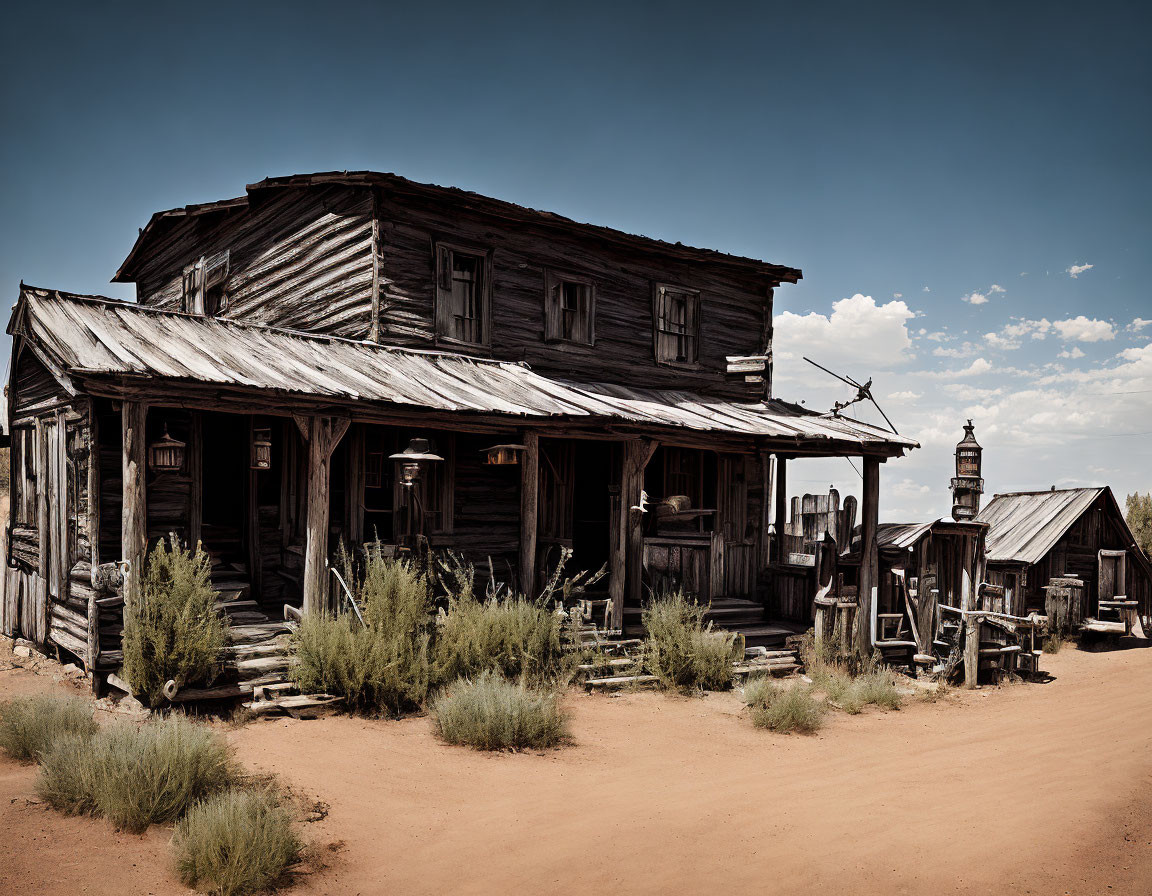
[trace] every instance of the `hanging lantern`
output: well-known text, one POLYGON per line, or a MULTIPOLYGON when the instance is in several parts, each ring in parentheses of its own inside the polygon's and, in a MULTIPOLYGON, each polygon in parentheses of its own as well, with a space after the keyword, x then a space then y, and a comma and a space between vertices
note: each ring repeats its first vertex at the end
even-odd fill
POLYGON ((504 444, 493 446, 483 450, 486 455, 485 463, 491 465, 520 465, 520 454, 528 449, 523 444, 504 444))
POLYGON ((271 466, 271 449, 272 445, 271 438, 271 428, 255 428, 252 432, 251 461, 250 465, 252 470, 269 470, 271 466))
POLYGON ((186 443, 172 437, 168 433, 167 424, 165 424, 162 437, 148 445, 148 459, 149 467, 155 471, 180 471, 184 465, 186 443))
POLYGON ((952 516, 955 521, 973 520, 977 515, 984 483, 981 477, 982 463, 982 449, 975 439, 973 421, 969 420, 964 428, 965 436, 956 446, 955 459, 956 476, 951 481, 953 496, 952 516))
POLYGON ((399 462, 401 466, 401 484, 409 488, 419 480, 422 467, 426 463, 443 461, 444 458, 432 452, 430 443, 427 439, 419 438, 413 438, 405 449, 401 452, 391 455, 390 459, 399 462))

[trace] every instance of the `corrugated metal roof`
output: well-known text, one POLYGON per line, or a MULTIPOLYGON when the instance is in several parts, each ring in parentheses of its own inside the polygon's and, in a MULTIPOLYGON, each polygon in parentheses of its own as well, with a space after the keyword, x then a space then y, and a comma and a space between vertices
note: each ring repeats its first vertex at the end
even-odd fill
POLYGON ((890 452, 919 447, 915 441, 856 421, 817 415, 785 402, 736 403, 682 391, 636 389, 612 384, 580 384, 543 376, 525 365, 442 352, 403 349, 264 326, 158 310, 99 297, 79 296, 25 287, 8 330, 32 339, 67 373, 91 376, 145 376, 299 394, 350 402, 371 402, 439 410, 538 418, 595 419, 771 439, 828 441, 830 451, 865 448, 890 452))
POLYGON ((1049 491, 1012 493, 997 495, 979 514, 977 520, 990 524, 986 542, 987 560, 995 562, 1019 562, 1030 564, 1038 563, 1106 488, 1100 487, 1049 491))
POLYGON ((897 523, 877 524, 877 544, 880 549, 889 548, 904 550, 913 546, 926 534, 931 530, 936 521, 922 523, 897 523))

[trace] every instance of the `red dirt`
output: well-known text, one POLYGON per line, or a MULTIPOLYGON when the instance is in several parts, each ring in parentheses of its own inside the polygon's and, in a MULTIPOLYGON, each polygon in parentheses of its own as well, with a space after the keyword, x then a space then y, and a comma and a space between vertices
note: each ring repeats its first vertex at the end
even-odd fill
MULTIPOLYGON (((439 744, 426 717, 390 722, 337 717, 322 721, 265 721, 228 732, 242 760, 253 770, 276 772, 299 796, 328 804, 328 816, 304 827, 315 854, 329 868, 299 877, 292 893, 645 893, 747 892, 919 894, 923 893, 1148 894, 1152 882, 1152 649, 1087 654, 1070 648, 1045 661, 1056 677, 1051 683, 960 692, 937 704, 913 703, 897 713, 833 714, 816 737, 781 736, 752 728, 734 694, 691 699, 642 692, 618 697, 569 695, 574 746, 541 754, 489 755, 439 744)), ((181 893, 171 876, 163 831, 141 838, 114 834, 104 821, 65 819, 27 800, 33 797, 34 771, 0 759, 0 893, 181 893)), ((0 673, 0 696, 46 683, 23 671, 0 673)))

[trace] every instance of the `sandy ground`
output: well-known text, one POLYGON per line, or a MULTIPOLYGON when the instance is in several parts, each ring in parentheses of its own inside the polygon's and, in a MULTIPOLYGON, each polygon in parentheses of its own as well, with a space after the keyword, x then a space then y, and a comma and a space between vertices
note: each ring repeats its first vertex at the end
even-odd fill
MULTIPOLYGON (((815 738, 777 735, 753 729, 733 694, 691 700, 644 692, 614 697, 569 695, 574 745, 542 754, 486 755, 439 744, 426 717, 390 722, 337 717, 321 721, 263 721, 227 731, 243 761, 253 769, 278 773, 302 801, 323 801, 328 814, 304 828, 323 870, 299 876, 291 891, 302 894, 657 893, 747 892, 888 894, 1015 893, 1046 894, 1152 893, 1152 649, 1092 654, 1068 649, 1046 661, 1055 678, 1051 683, 982 689, 888 713, 836 714, 815 738)), ((34 770, 0 759, 0 894, 175 893, 163 830, 140 837, 114 834, 104 821, 61 818, 34 801, 34 770)), ((70 686, 20 670, 0 671, 0 694, 70 686)))

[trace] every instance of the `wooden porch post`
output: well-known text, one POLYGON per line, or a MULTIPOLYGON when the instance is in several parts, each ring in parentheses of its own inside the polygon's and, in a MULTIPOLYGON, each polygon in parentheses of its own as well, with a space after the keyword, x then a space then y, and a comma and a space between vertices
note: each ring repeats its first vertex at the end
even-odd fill
POLYGON ((145 430, 147 406, 140 401, 126 400, 122 402, 122 559, 130 563, 129 579, 124 586, 125 606, 129 605, 137 598, 147 549, 146 482, 146 439, 145 430))
POLYGON ((861 524, 861 561, 859 577, 856 650, 859 655, 870 655, 874 647, 872 630, 874 591, 878 585, 878 548, 877 539, 879 488, 879 469, 880 459, 875 457, 863 457, 863 492, 861 524))
POLYGON ((295 418, 308 447, 306 542, 303 584, 303 612, 306 614, 326 609, 328 588, 327 546, 329 522, 330 464, 332 452, 348 429, 349 420, 322 416, 295 418))
POLYGON ((622 629, 625 597, 634 605, 641 603, 642 585, 643 516, 640 511, 631 509, 640 505, 644 482, 644 472, 658 446, 656 442, 644 439, 635 439, 624 443, 622 454, 620 513, 618 532, 619 546, 613 553, 612 580, 610 584, 613 610, 613 626, 622 629))
POLYGON ((788 515, 787 458, 777 453, 775 472, 775 520, 776 550, 775 563, 783 563, 785 555, 785 533, 788 515))
POLYGON ((522 442, 526 448, 522 458, 521 471, 520 516, 520 559, 519 569, 520 591, 527 596, 536 597, 536 567, 538 519, 539 473, 539 435, 533 432, 523 433, 522 442))

